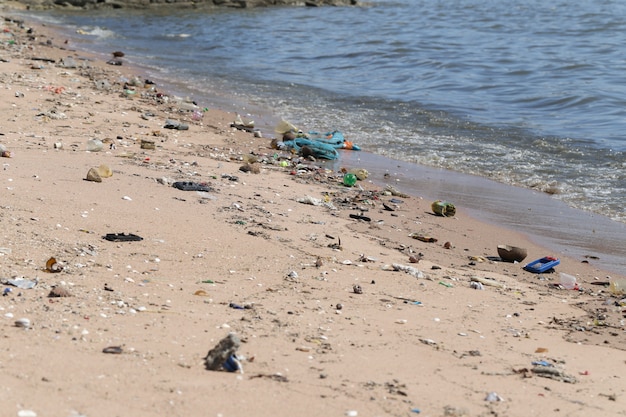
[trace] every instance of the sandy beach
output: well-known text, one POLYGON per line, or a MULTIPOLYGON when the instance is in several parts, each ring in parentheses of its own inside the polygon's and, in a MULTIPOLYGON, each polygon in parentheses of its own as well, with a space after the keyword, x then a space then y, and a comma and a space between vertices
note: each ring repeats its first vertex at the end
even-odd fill
POLYGON ((0 416, 367 416, 623 416, 626 409, 626 296, 608 286, 610 282, 626 283, 626 277, 602 270, 597 261, 561 257, 554 273, 535 274, 522 269, 526 262, 552 254, 515 231, 478 221, 459 205, 451 218, 434 214, 429 199, 406 191, 390 177, 385 185, 367 178, 345 187, 341 168, 272 148, 270 139, 231 126, 238 115, 181 102, 128 66, 113 66, 74 49, 43 28, 9 20, 10 10, 5 10, 0 53, 2 128, 0 277, 2 281, 0 359, 0 416), (206 354, 231 333, 242 342, 236 352, 240 371, 205 369, 206 354), (496 248, 503 243, 528 249, 526 259, 518 263, 502 262, 496 248), (560 285, 560 270, 576 276, 576 288, 567 289, 560 285))

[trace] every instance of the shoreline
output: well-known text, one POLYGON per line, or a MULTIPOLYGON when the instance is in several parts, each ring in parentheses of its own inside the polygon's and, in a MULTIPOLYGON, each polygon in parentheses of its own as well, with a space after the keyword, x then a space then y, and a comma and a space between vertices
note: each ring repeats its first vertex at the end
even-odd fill
MULTIPOLYGON (((14 153, 5 159, 2 183, 5 193, 0 214, 3 224, 2 278, 39 279, 34 289, 14 289, 0 300, 6 333, 0 345, 12 358, 3 362, 1 400, 16 415, 163 415, 199 415, 208 412, 217 415, 399 415, 458 416, 500 413, 512 416, 544 415, 549 408, 580 417, 599 410, 605 415, 620 415, 626 389, 620 383, 620 363, 612 353, 626 350, 622 308, 603 285, 607 274, 595 264, 564 256, 555 274, 530 274, 516 264, 492 261, 496 243, 525 243, 530 261, 546 251, 517 232, 476 220, 460 203, 452 219, 433 215, 428 198, 390 195, 376 181, 383 172, 366 165, 372 177, 352 188, 342 186, 340 172, 304 162, 281 167, 277 160, 294 161, 295 157, 270 149, 268 139, 230 128, 234 114, 210 109, 199 122, 169 103, 157 103, 140 85, 130 99, 118 82, 119 74, 134 74, 133 69, 89 62, 90 68, 59 68, 58 60, 74 53, 26 40, 24 30, 11 26, 24 50, 3 63, 5 89, 0 92, 6 117, 1 143, 14 153), (230 331, 241 336, 244 374, 205 370, 202 357, 230 331), (558 286, 559 272, 573 269, 582 291, 566 290, 558 286), (113 174, 98 183, 84 180, 90 167, 109 166, 113 174), (171 186, 174 181, 202 182, 211 189, 200 193, 181 191, 171 186), (136 242, 108 242, 101 237, 109 233, 133 233, 144 239, 136 242), (99 152, 85 152, 85 143, 96 136, 108 146, 99 152), (44 269, 50 255, 65 267, 55 274, 44 269), (534 360, 552 363, 550 378, 535 369, 534 360), (258 159, 258 174, 239 169, 252 157, 258 159), (188 130, 164 129, 167 118, 188 125, 188 130), (301 202, 306 195, 332 204, 334 208, 301 202), (94 80, 111 80, 111 91, 95 89, 94 80), (436 242, 425 242, 409 237, 413 232, 438 238, 436 242), (27 58, 47 55, 56 62, 42 64, 27 58), (27 328, 17 328, 14 322, 23 317, 29 320, 27 328), (49 296, 57 288, 65 289, 71 296, 49 296), (485 282, 483 290, 473 289, 471 282, 485 282), (154 149, 140 147, 143 141, 154 142, 154 149)), ((361 154, 353 153, 338 162, 346 167, 361 154)), ((392 185, 407 193, 403 181, 392 185)))
MULTIPOLYGON (((496 226, 506 227, 526 236, 546 249, 545 253, 561 256, 566 256, 579 261, 600 263, 602 268, 611 274, 626 274, 626 247, 621 236, 626 233, 626 224, 591 212, 572 208, 555 197, 534 190, 501 183, 490 179, 452 171, 447 171, 397 160, 382 155, 361 153, 354 155, 344 155, 345 164, 359 164, 359 156, 363 155, 368 164, 382 165, 385 171, 384 165, 402 167, 396 179, 404 181, 412 194, 417 196, 427 194, 431 199, 445 198, 469 209, 477 219, 488 222, 496 226), (428 175, 441 190, 436 190, 432 182, 418 180, 424 175, 428 175), (471 194, 487 193, 487 200, 482 202, 471 194), (412 181, 420 186, 411 185, 412 181)), ((156 74, 152 68, 139 66, 132 63, 127 69, 137 74, 151 72, 159 84, 163 82, 168 89, 175 88, 175 94, 186 96, 198 101, 209 100, 208 107, 230 112, 242 111, 242 116, 254 118, 257 126, 265 136, 273 134, 274 124, 281 118, 268 110, 255 107, 243 102, 228 103, 227 92, 215 92, 215 96, 205 97, 182 83, 175 84, 165 78, 167 74, 156 74)), ((381 176, 379 184, 384 182, 381 176)))

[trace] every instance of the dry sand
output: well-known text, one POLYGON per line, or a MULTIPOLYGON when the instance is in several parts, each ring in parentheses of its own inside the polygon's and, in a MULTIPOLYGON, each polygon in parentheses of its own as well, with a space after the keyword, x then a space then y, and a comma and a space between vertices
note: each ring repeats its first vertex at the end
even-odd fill
POLYGON ((0 52, 2 126, 0 142, 11 155, 0 159, 1 278, 11 292, 0 298, 0 416, 410 416, 617 416, 626 414, 624 303, 603 285, 609 275, 591 264, 561 257, 561 265, 576 270, 580 291, 558 287, 559 273, 537 275, 522 270, 523 264, 497 262, 496 245, 504 242, 528 248, 528 261, 548 254, 519 234, 475 221, 459 206, 454 217, 434 216, 428 199, 391 195, 383 186, 360 180, 357 187, 342 186, 342 173, 305 160, 271 148, 269 139, 229 127, 236 115, 210 109, 199 122, 140 83, 130 95, 119 80, 135 78, 131 68, 110 66, 47 40, 44 27, 29 35, 26 27, 6 20, 0 52), (232 331, 241 339, 240 357, 244 373, 206 370, 203 363, 207 352, 232 331), (175 181, 196 181, 211 187, 208 192, 183 191, 170 186, 175 181), (88 170, 105 164, 113 174, 99 182, 85 181, 88 170), (115 243, 102 238, 109 233, 133 233, 144 240, 115 243), (20 278, 38 282, 34 288, 25 290, 5 283, 20 278), (105 143, 100 152, 86 152, 86 142, 94 137, 105 143), (239 170, 252 153, 260 173, 239 170), (167 118, 187 124, 188 130, 164 129, 167 118), (51 256, 64 268, 59 272, 46 272, 46 264, 51 256), (435 237, 437 242, 428 243, 411 238, 411 232, 435 237), (482 290, 471 288, 471 279, 486 279, 482 290), (142 140, 154 141, 156 149, 141 149, 142 140), (350 214, 367 216, 371 221, 350 218, 350 214), (28 328, 15 326, 24 317, 28 328))

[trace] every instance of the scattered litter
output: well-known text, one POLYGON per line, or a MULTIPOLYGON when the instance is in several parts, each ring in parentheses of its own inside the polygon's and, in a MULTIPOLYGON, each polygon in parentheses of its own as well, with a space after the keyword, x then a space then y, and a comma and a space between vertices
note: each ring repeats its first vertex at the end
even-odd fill
MULTIPOLYGON (((404 272, 415 277, 416 278, 424 278, 424 277, 423 273, 416 268, 410 266, 395 263, 391 265, 392 270, 404 272)), ((385 265, 384 267, 383 265, 383 270, 389 270, 389 266, 385 265)))
POLYGON ((560 381, 567 383, 574 383, 578 382, 576 378, 572 376, 567 375, 562 371, 554 367, 537 366, 533 368, 531 372, 539 376, 552 379, 560 381))
POLYGON ((188 130, 189 126, 185 124, 175 121, 167 119, 163 127, 167 129, 182 130, 188 130))
POLYGON ((394 196, 403 198, 407 198, 411 197, 409 195, 398 190, 393 186, 391 185, 387 185, 385 188, 385 192, 386 192, 394 196))
POLYGON ((355 185, 357 181, 357 176, 351 173, 345 173, 343 177, 343 184, 346 186, 351 187, 355 185))
POLYGON ((142 149, 151 150, 155 150, 156 148, 155 142, 154 140, 142 139, 140 144, 140 148, 142 149))
POLYGON ((210 186, 205 183, 192 182, 186 181, 177 181, 172 184, 172 187, 176 188, 183 191, 198 191, 209 192, 214 190, 210 186))
POLYGON ((419 341, 427 345, 434 346, 438 345, 437 344, 434 340, 425 338, 419 339, 419 341))
POLYGON ((543 273, 552 270, 556 266, 560 264, 560 260, 551 256, 548 256, 535 260, 523 267, 525 270, 530 272, 537 273, 543 273))
MULTIPOLYGON (((234 333, 230 333, 219 342, 214 348, 210 350, 205 358, 205 366, 207 370, 219 370, 223 368, 228 370, 227 367, 231 368, 232 363, 226 365, 226 364, 236 352, 240 345, 240 340, 234 333)), ((240 363, 237 371, 243 373, 240 363)))
POLYGON ((223 367, 226 371, 231 372, 236 372, 243 373, 243 369, 240 358, 235 354, 233 354, 223 363, 223 367))
POLYGON ((20 277, 17 278, 8 280, 7 283, 18 288, 25 289, 31 289, 35 287, 37 285, 38 281, 37 279, 33 280, 28 280, 24 278, 20 277))
POLYGON ((120 233, 109 233, 102 237, 106 240, 115 242, 130 241, 139 241, 143 240, 143 238, 135 234, 129 233, 130 234, 120 233))
POLYGON ((492 392, 488 393, 485 399, 485 401, 493 402, 498 401, 504 401, 504 399, 499 395, 495 392, 492 392))
POLYGON ((436 200, 431 204, 431 208, 435 214, 446 217, 452 217, 455 215, 456 211, 454 204, 444 201, 440 200, 436 200))
POLYGON ((55 286, 57 287, 52 288, 49 294, 48 293, 48 297, 52 298, 65 297, 69 297, 72 295, 71 294, 67 288, 59 286, 55 286))
POLYGON ((87 174, 86 175, 85 180, 92 182, 98 182, 98 183, 102 182, 102 178, 97 169, 95 168, 90 168, 87 174))
POLYGON ((366 216, 354 214, 349 214, 349 217, 354 219, 361 220, 368 222, 372 221, 370 220, 372 219, 366 216))
POLYGON ((524 248, 507 245, 498 245, 497 248, 498 254, 503 261, 510 262, 520 262, 526 258, 527 254, 527 250, 524 248))
POLYGON ((296 201, 300 203, 305 204, 317 206, 325 206, 329 208, 334 210, 335 208, 333 204, 329 201, 327 201, 310 196, 307 195, 305 196, 297 199, 296 201))
POLYGON ((577 282, 576 281, 576 277, 565 273, 560 273, 560 285, 567 290, 579 290, 579 287, 577 282))
POLYGON ((417 233, 412 233, 408 236, 414 239, 429 243, 433 243, 437 242, 437 239, 426 235, 424 235, 417 233))
POLYGON ((90 152, 98 152, 102 150, 103 148, 103 143, 101 140, 97 139, 91 139, 86 142, 86 150, 90 152))
POLYGON ((15 321, 15 326, 21 328, 27 329, 30 328, 31 324, 31 321, 27 318, 22 318, 15 321))
POLYGON ((470 278, 472 282, 476 282, 484 285, 496 287, 501 288, 506 288, 506 285, 495 280, 488 278, 481 277, 475 276, 473 276, 470 278))
POLYGON ((57 261, 54 257, 50 257, 46 263, 45 271, 52 273, 58 273, 62 271, 64 267, 61 263, 57 262, 57 261))
POLYGON ((102 352, 108 354, 119 354, 123 353, 123 348, 120 346, 108 346, 110 347, 105 347, 102 352))
POLYGON ((472 288, 478 290, 484 290, 484 287, 482 283, 480 282, 475 281, 471 281, 470 284, 470 288, 472 288))
POLYGON ((288 378, 279 373, 274 373, 276 374, 260 374, 252 375, 249 377, 250 379, 255 378, 267 378, 272 379, 278 382, 288 382, 288 378))

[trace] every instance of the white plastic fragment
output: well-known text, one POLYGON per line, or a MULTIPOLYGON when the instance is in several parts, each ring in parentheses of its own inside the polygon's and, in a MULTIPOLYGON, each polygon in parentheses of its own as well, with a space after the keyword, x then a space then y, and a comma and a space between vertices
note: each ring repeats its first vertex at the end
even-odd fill
POLYGON ((317 206, 325 206, 331 209, 335 209, 334 205, 330 202, 325 202, 324 200, 320 199, 307 195, 305 196, 297 199, 296 201, 300 203, 305 204, 317 206))
POLYGON ((35 287, 37 285, 38 281, 37 279, 33 280, 29 280, 19 277, 7 281, 8 283, 9 284, 22 289, 31 289, 35 287))
POLYGON ((482 283, 475 281, 471 281, 470 284, 470 288, 478 290, 484 290, 484 287, 482 283))
POLYGON ((15 321, 15 325, 16 327, 28 329, 30 327, 31 323, 31 321, 27 318, 21 318, 15 321))
POLYGON ((392 268, 396 271, 401 271, 413 276, 416 278, 424 278, 424 277, 423 273, 416 268, 415 268, 411 266, 399 264, 394 263, 393 265, 392 263, 392 268))
POLYGON ((485 399, 485 401, 495 402, 496 401, 504 401, 504 399, 495 392, 491 392, 489 393, 488 393, 485 399))

